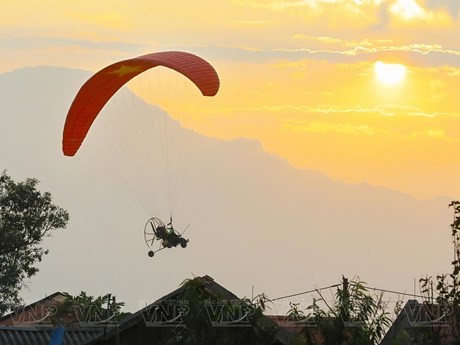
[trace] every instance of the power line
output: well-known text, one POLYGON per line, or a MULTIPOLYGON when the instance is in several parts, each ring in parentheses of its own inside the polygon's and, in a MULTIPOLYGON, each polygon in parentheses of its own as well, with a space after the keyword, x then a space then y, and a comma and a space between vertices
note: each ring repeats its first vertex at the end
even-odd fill
MULTIPOLYGON (((377 291, 391 293, 406 296, 417 297, 422 298, 426 298, 426 296, 417 295, 404 292, 400 292, 392 290, 382 289, 374 287, 364 287, 368 290, 372 290, 377 291)), ((356 284, 351 283, 349 284, 358 285, 355 283, 356 284)))
POLYGON ((340 286, 342 284, 336 284, 327 287, 319 288, 303 292, 293 294, 280 297, 272 299, 270 299, 270 301, 274 301, 287 298, 294 297, 306 294, 324 290, 340 286))
MULTIPOLYGON (((318 288, 298 293, 288 295, 271 299, 268 300, 273 301, 275 301, 288 298, 295 297, 324 290, 333 288, 343 285, 341 284, 336 284, 322 288, 318 288)), ((392 290, 378 288, 376 287, 369 287, 365 286, 363 287, 367 290, 371 290, 383 292, 387 293, 398 294, 398 295, 422 298, 422 299, 427 297, 425 296, 417 295, 404 292, 400 292, 392 290)), ((353 285, 357 285, 358 284, 352 282, 349 284, 353 285)))

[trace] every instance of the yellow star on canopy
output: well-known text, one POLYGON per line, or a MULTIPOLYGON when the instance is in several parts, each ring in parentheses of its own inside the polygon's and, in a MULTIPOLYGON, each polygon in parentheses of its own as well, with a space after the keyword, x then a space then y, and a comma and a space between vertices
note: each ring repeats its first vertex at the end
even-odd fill
POLYGON ((139 72, 143 70, 142 66, 132 66, 124 65, 122 64, 118 69, 108 72, 108 74, 116 74, 120 77, 122 77, 128 74, 133 73, 139 72))

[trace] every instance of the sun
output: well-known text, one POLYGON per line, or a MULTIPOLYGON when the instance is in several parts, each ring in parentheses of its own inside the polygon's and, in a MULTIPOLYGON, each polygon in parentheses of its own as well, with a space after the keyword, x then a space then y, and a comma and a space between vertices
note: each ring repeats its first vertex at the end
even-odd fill
POLYGON ((379 61, 377 61, 374 66, 375 74, 377 78, 382 84, 391 86, 398 84, 404 80, 406 75, 407 69, 404 65, 398 64, 390 64, 379 61))
POLYGON ((390 8, 390 12, 407 20, 410 20, 416 18, 423 18, 427 16, 426 11, 418 4, 416 0, 397 0, 390 8))

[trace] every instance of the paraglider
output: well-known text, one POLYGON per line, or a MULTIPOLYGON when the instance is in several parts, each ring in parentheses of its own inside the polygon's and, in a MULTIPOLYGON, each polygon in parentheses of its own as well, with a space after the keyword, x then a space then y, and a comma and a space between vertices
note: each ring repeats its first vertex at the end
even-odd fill
POLYGON ((174 228, 172 224, 172 218, 166 226, 159 218, 153 217, 148 220, 144 228, 144 238, 147 245, 149 249, 148 256, 153 257, 155 253, 165 248, 171 248, 176 247, 180 245, 182 248, 186 248, 189 240, 182 237, 183 233, 187 230, 188 226, 182 233, 178 233, 174 228), (156 241, 160 243, 158 249, 154 249, 154 242, 156 241))
POLYGON ((72 103, 67 115, 64 127, 62 146, 64 155, 73 156, 77 153, 91 126, 103 107, 116 92, 130 80, 145 71, 158 66, 164 66, 181 73, 193 82, 200 90, 203 96, 213 96, 218 92, 220 84, 217 72, 208 62, 197 56, 189 53, 176 51, 168 51, 149 54, 118 62, 106 67, 95 74, 82 86, 72 103))
MULTIPOLYGON (((193 54, 177 51, 168 51, 148 54, 117 62, 104 68, 89 78, 79 90, 70 107, 65 121, 62 140, 62 149, 65 156, 72 156, 76 155, 86 138, 94 122, 109 101, 117 92, 121 88, 132 79, 150 69, 160 66, 175 71, 189 79, 199 90, 203 96, 213 96, 217 94, 220 84, 219 78, 213 66, 203 59, 193 54)), ((153 256, 156 251, 166 248, 171 248, 179 246, 186 248, 188 241, 172 227, 172 213, 171 222, 166 226, 159 218, 153 217, 148 220, 144 230, 145 241, 149 247, 149 256, 153 256), (160 249, 153 250, 152 246, 154 241, 160 242, 160 249)))

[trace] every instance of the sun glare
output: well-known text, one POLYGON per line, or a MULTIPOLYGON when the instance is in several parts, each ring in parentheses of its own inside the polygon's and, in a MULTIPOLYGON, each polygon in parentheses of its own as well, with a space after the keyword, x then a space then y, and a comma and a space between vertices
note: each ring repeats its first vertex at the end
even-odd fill
POLYGON ((404 65, 398 64, 389 64, 379 61, 377 61, 374 66, 374 70, 377 78, 382 84, 387 85, 395 85, 400 83, 405 78, 407 69, 404 65))
POLYGON ((390 12, 391 12, 407 20, 410 20, 416 18, 423 18, 427 16, 427 15, 423 8, 418 4, 416 0, 397 0, 390 8, 390 12))

